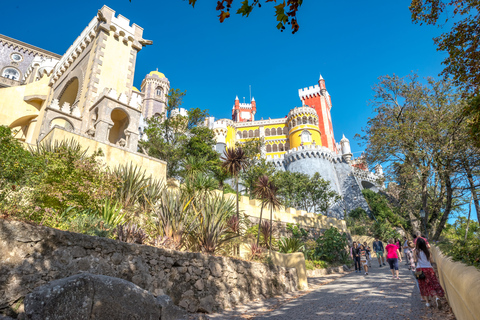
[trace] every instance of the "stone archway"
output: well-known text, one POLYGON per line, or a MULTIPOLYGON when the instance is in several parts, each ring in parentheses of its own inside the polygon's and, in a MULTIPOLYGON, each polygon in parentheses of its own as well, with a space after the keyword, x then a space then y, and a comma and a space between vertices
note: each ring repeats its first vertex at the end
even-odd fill
POLYGON ((77 77, 75 77, 69 81, 63 90, 59 98, 59 105, 62 106, 66 103, 67 103, 71 106, 76 102, 79 90, 79 81, 77 77))
POLYGON ((111 119, 114 124, 110 129, 109 136, 108 138, 110 143, 115 144, 119 144, 125 146, 127 139, 125 132, 129 124, 129 116, 124 110, 120 109, 114 109, 111 113, 111 119), (123 138, 123 143, 122 141, 123 138))

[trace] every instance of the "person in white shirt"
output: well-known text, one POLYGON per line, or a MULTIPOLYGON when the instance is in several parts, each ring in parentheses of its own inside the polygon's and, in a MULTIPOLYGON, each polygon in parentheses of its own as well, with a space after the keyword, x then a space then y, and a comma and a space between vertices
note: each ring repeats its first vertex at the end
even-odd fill
POLYGON ((427 245, 426 241, 422 238, 417 238, 414 259, 417 264, 416 267, 416 273, 418 281, 420 292, 422 297, 426 302, 426 306, 429 307, 431 306, 429 299, 434 298, 437 306, 440 310, 442 306, 440 298, 444 296, 444 291, 441 286, 436 276, 431 263, 431 254, 427 245))

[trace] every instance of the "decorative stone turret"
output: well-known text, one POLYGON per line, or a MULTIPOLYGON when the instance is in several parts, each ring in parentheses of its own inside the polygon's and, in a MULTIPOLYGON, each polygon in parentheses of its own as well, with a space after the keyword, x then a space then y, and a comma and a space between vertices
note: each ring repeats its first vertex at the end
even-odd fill
POLYGON ((143 109, 143 117, 148 118, 155 116, 161 116, 165 111, 166 106, 167 102, 167 95, 170 89, 170 83, 163 73, 156 71, 151 71, 145 78, 142 82, 141 86, 141 90, 144 94, 143 109))
POLYGON ((341 146, 342 154, 343 159, 348 163, 352 162, 351 161, 352 155, 353 155, 351 151, 350 144, 349 140, 343 134, 343 137, 340 142, 341 146))
POLYGON ((256 103, 254 98, 252 98, 251 103, 240 103, 240 102, 237 95, 235 101, 233 108, 232 106, 232 120, 236 122, 252 122, 256 119, 254 117, 256 113, 256 103))

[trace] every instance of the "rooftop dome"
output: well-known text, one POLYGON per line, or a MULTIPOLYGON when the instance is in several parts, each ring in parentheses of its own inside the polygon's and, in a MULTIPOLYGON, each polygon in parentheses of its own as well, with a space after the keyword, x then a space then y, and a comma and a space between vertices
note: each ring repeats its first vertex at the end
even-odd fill
POLYGON ((156 75, 160 78, 166 78, 164 74, 160 72, 156 71, 152 71, 148 74, 151 75, 156 75))

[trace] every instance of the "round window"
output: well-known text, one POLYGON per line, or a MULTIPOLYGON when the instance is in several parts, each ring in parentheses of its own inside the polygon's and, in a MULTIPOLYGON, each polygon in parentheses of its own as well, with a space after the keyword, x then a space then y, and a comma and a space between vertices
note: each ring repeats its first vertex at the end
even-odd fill
POLYGON ((19 62, 23 60, 23 58, 20 54, 16 53, 14 53, 11 55, 11 59, 16 62, 19 62))

